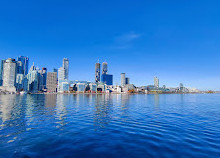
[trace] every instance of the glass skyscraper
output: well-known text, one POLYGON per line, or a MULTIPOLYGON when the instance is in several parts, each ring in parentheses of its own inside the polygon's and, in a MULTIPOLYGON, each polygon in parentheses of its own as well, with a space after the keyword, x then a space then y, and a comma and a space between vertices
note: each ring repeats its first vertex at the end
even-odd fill
POLYGON ((29 62, 29 58, 24 56, 19 56, 17 59, 18 66, 17 67, 17 72, 18 74, 22 74, 27 75, 28 73, 29 62))
POLYGON ((125 73, 121 73, 121 85, 122 87, 125 86, 126 82, 125 75, 125 73))
POLYGON ((63 67, 65 70, 65 79, 67 79, 68 81, 69 75, 69 59, 65 58, 63 60, 63 67))
POLYGON ((113 75, 107 74, 102 74, 101 79, 101 81, 105 84, 109 85, 113 85, 113 75))

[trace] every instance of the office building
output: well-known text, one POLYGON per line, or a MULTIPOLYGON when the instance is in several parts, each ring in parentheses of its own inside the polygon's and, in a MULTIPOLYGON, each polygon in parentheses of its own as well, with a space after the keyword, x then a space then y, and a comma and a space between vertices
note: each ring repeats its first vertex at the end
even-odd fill
POLYGON ((6 87, 13 87, 15 86, 16 76, 16 63, 15 59, 10 58, 8 59, 4 62, 3 75, 3 86, 6 87))
POLYGON ((24 56, 19 56, 17 59, 17 61, 19 64, 17 71, 19 74, 24 74, 24 76, 28 74, 29 60, 29 58, 24 56))
POLYGON ((69 59, 65 58, 63 60, 63 67, 65 70, 65 79, 67 79, 68 81, 69 75, 69 59))
POLYGON ((125 75, 125 73, 121 73, 121 85, 122 87, 125 86, 126 82, 125 75))
POLYGON ((107 62, 103 62, 102 65, 102 74, 107 74, 107 64, 108 66, 107 62))
POLYGON ((58 74, 58 69, 54 68, 53 71, 53 72, 57 72, 58 74))
POLYGON ((65 75, 65 71, 64 67, 60 67, 58 71, 58 80, 65 80, 66 79, 65 75))
POLYGON ((47 75, 46 88, 47 86, 47 92, 51 92, 50 93, 58 91, 57 90, 57 72, 48 72, 47 75))
POLYGON ((113 85, 113 75, 107 74, 102 74, 101 78, 101 82, 103 82, 105 84, 109 85, 113 85))
POLYGON ((159 88, 159 79, 156 77, 154 77, 154 86, 157 88, 159 88))
POLYGON ((96 84, 98 82, 100 82, 100 63, 99 62, 95 64, 95 80, 96 84))
POLYGON ((15 87, 16 85, 16 91, 20 91, 24 90, 24 82, 23 84, 24 80, 24 74, 17 74, 16 77, 16 82, 15 87))

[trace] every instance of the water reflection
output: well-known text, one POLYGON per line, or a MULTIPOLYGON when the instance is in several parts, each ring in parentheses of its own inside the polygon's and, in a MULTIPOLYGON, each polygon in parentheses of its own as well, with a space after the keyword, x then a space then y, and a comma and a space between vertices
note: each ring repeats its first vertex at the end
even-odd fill
POLYGON ((112 100, 111 96, 107 94, 105 95, 101 94, 97 94, 96 96, 95 94, 95 103, 94 120, 94 126, 98 128, 95 129, 98 130, 100 128, 105 128, 108 123, 110 122, 111 118, 112 104, 112 100))

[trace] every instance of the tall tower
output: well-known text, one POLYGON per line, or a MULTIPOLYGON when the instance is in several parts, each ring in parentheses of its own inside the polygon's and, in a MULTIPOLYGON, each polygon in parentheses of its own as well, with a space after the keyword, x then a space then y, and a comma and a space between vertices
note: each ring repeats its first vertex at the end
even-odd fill
POLYGON ((156 77, 154 77, 154 86, 157 88, 159 88, 159 79, 156 77))
POLYGON ((122 87, 125 86, 126 82, 125 75, 125 73, 121 73, 121 85, 122 87))
POLYGON ((0 65, 0 86, 2 86, 3 78, 3 73, 5 60, 1 60, 0 65))
POLYGON ((3 86, 8 87, 13 87, 15 86, 16 72, 16 63, 15 59, 10 58, 6 60, 4 64, 3 77, 3 86))
POLYGON ((100 82, 100 63, 98 61, 95 65, 95 82, 100 82))
POLYGON ((17 71, 19 74, 24 74, 24 76, 28 74, 29 60, 29 58, 24 56, 19 56, 17 59, 18 63, 19 63, 17 71))
POLYGON ((107 64, 108 66, 107 62, 103 62, 102 65, 102 74, 107 74, 107 64))
POLYGON ((63 67, 65 70, 65 79, 67 79, 68 81, 69 75, 69 59, 65 58, 63 60, 63 67))

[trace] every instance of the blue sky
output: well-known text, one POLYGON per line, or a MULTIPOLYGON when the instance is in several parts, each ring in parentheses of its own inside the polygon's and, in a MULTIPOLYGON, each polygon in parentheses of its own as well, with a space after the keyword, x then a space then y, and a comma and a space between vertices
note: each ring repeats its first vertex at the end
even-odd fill
POLYGON ((95 63, 99 58, 100 62, 107 61, 109 65, 109 73, 114 75, 114 84, 120 83, 120 73, 124 71, 129 78, 130 76, 130 81, 136 85, 146 85, 153 84, 153 77, 156 76, 160 79, 160 85, 178 86, 181 81, 187 87, 195 87, 201 89, 207 89, 220 90, 220 73, 219 69, 220 49, 220 2, 217 0, 186 0, 182 1, 172 0, 168 1, 160 0, 139 0, 135 1, 127 0, 117 0, 105 1, 101 0, 61 1, 51 0, 47 1, 39 0, 29 0, 15 1, 8 0, 0 2, 0 59, 11 57, 15 58, 20 55, 29 56, 31 64, 33 61, 40 67, 46 67, 51 71, 53 67, 57 68, 62 66, 62 57, 68 57, 70 61, 70 79, 85 80, 94 81, 95 63))

